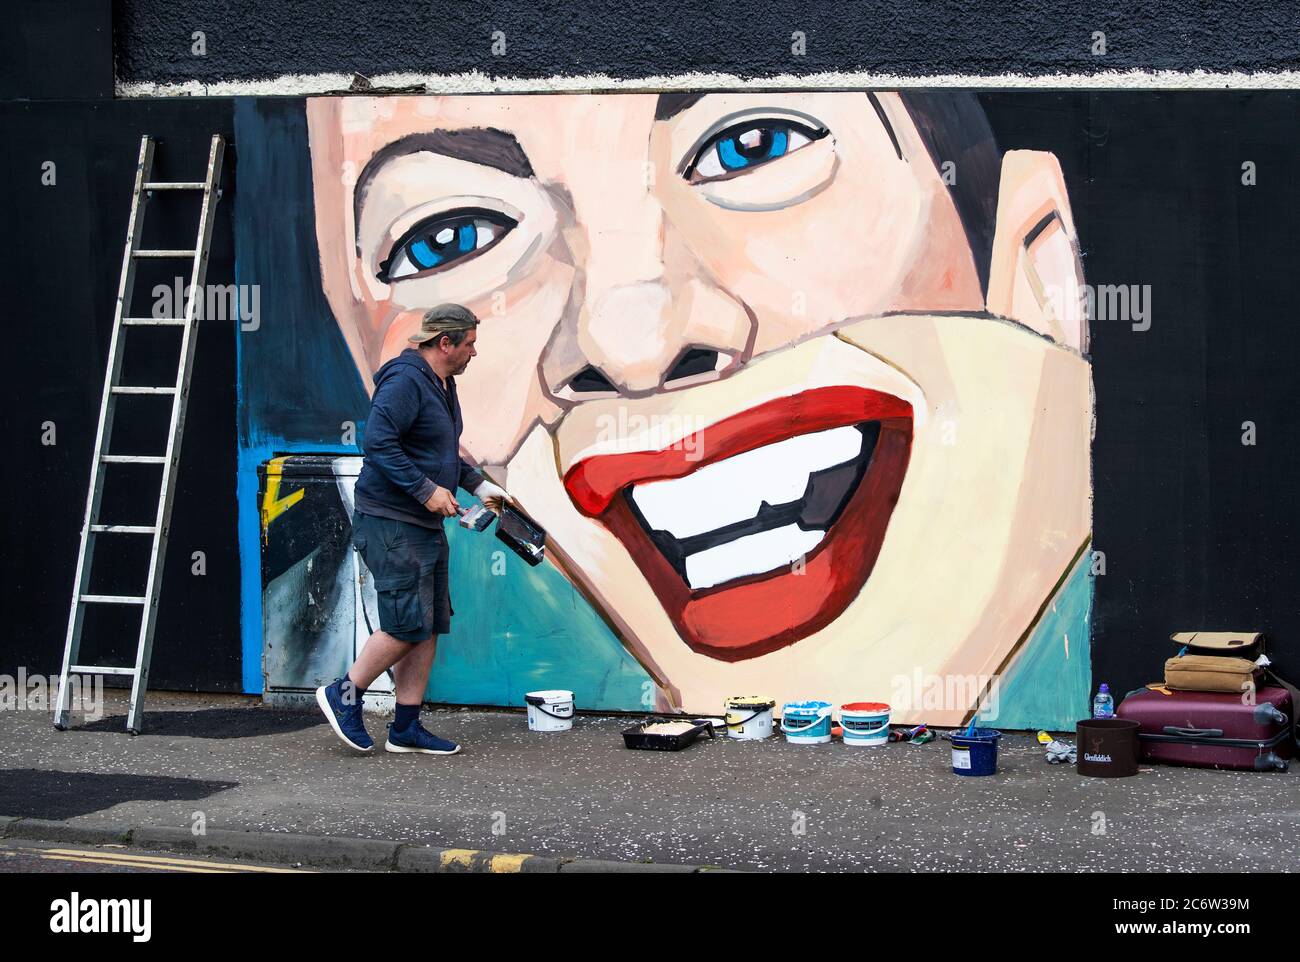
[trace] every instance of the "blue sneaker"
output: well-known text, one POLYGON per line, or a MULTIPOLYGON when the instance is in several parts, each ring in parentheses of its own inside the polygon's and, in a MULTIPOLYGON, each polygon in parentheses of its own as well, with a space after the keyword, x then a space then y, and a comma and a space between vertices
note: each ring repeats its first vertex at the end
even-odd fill
POLYGON ((386 751, 396 753, 419 753, 439 755, 451 755, 460 752, 460 746, 453 742, 435 736, 428 732, 417 720, 405 729, 396 729, 393 723, 389 723, 387 740, 385 746, 386 751))
POLYGON ((375 744, 365 728, 362 715, 361 699, 354 696, 352 704, 347 703, 344 696, 343 687, 345 679, 340 678, 330 685, 316 689, 316 701, 334 732, 348 747, 361 752, 369 752, 375 744))

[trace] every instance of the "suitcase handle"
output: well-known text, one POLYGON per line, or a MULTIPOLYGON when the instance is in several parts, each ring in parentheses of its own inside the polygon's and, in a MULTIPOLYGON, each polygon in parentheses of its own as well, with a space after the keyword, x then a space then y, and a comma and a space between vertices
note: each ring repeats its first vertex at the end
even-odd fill
POLYGON ((1223 737, 1223 729, 1202 729, 1186 727, 1169 726, 1165 726, 1162 731, 1168 735, 1201 738, 1218 738, 1223 737))
POLYGON ((1270 722, 1274 722, 1285 726, 1289 720, 1287 715, 1271 704, 1265 703, 1261 703, 1254 709, 1253 718, 1256 724, 1266 724, 1270 722))

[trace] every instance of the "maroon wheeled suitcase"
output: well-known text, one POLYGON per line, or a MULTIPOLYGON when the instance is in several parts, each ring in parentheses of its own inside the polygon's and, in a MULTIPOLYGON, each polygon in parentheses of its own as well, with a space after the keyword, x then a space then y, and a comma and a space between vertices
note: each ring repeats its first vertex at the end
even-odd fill
POLYGON ((1293 709, 1291 693, 1283 687, 1270 686, 1258 688, 1253 704, 1245 704, 1242 694, 1175 690, 1169 693, 1143 688, 1126 696, 1117 709, 1117 716, 1139 722, 1139 757, 1144 761, 1174 765, 1262 771, 1285 771, 1294 752, 1293 709))

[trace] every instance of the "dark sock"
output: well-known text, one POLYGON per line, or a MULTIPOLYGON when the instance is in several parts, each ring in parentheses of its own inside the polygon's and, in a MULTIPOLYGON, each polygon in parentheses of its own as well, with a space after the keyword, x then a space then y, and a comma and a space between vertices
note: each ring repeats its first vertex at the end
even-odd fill
POLYGON ((410 705, 406 705, 398 703, 396 707, 394 726, 400 730, 404 730, 413 724, 418 721, 421 706, 420 704, 410 705))

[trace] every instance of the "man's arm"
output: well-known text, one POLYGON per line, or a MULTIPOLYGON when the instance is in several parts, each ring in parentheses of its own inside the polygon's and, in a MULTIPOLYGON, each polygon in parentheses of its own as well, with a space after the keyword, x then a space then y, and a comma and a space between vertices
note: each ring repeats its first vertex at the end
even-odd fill
POLYGON ((369 420, 366 425, 364 451, 368 460, 395 485, 405 491, 423 505, 438 486, 418 468, 400 446, 400 439, 411 426, 418 414, 420 405, 419 387, 410 378, 394 377, 386 380, 378 387, 373 397, 369 420))
POLYGON ((459 486, 472 493, 485 479, 483 474, 474 468, 462 457, 459 461, 460 468, 459 473, 459 486))

